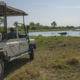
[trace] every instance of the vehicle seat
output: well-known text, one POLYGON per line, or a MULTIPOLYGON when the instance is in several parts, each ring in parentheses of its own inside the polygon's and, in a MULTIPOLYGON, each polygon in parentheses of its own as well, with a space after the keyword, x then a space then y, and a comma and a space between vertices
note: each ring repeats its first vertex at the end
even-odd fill
POLYGON ((9 32, 7 36, 8 38, 9 39, 15 39, 16 37, 16 33, 14 33, 10 32, 10 34, 9 32))

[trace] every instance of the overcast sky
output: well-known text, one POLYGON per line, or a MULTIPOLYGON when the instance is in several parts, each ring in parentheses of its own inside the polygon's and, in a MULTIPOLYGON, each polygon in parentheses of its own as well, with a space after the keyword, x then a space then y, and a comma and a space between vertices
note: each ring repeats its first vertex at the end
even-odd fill
MULTIPOLYGON (((27 25, 32 21, 35 23, 39 22, 41 25, 46 25, 50 26, 51 24, 51 22, 56 21, 57 25, 60 26, 67 26, 65 25, 74 26, 80 26, 80 0, 0 0, 1 1, 7 2, 6 3, 7 5, 23 10, 27 13, 30 14, 26 17, 25 18, 25 24, 27 25)), ((15 21, 22 22, 22 17, 9 17, 8 20, 8 26, 12 26, 15 21)))

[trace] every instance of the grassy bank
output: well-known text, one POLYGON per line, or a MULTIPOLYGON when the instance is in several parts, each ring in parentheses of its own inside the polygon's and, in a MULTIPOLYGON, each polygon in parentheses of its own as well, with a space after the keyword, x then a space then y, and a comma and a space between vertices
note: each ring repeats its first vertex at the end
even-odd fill
POLYGON ((5 69, 4 74, 2 80, 80 80, 80 37, 62 37, 64 36, 56 37, 44 37, 40 36, 36 37, 32 36, 33 37, 29 37, 32 38, 36 39, 36 42, 37 48, 38 49, 34 50, 34 53, 35 57, 33 61, 32 62, 29 58, 29 55, 24 56, 9 63, 5 62, 5 69))
POLYGON ((38 30, 29 30, 29 32, 40 32, 51 31, 63 31, 72 30, 76 30, 74 29, 40 29, 38 30))

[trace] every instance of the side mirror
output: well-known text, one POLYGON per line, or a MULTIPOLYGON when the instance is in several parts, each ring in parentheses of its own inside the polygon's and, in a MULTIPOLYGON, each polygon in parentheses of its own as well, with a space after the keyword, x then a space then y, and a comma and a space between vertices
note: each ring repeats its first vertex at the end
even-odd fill
POLYGON ((28 24, 27 28, 28 30, 30 26, 28 24))

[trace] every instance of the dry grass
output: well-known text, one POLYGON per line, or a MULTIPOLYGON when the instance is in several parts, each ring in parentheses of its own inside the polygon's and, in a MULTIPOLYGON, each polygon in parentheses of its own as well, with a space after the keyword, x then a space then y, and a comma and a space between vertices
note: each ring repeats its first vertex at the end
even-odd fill
POLYGON ((35 38, 37 42, 36 41, 37 48, 38 49, 34 50, 34 56, 35 54, 34 58, 35 57, 33 61, 32 62, 29 58, 29 55, 24 56, 9 63, 5 62, 5 70, 2 80, 80 80, 80 61, 79 63, 80 59, 80 38, 78 37, 62 37, 64 36, 60 37, 44 37, 41 36, 37 37, 29 37, 31 38, 35 38))
POLYGON ((79 59, 78 59, 74 57, 69 59, 66 61, 67 64, 72 65, 77 65, 79 63, 79 59))

